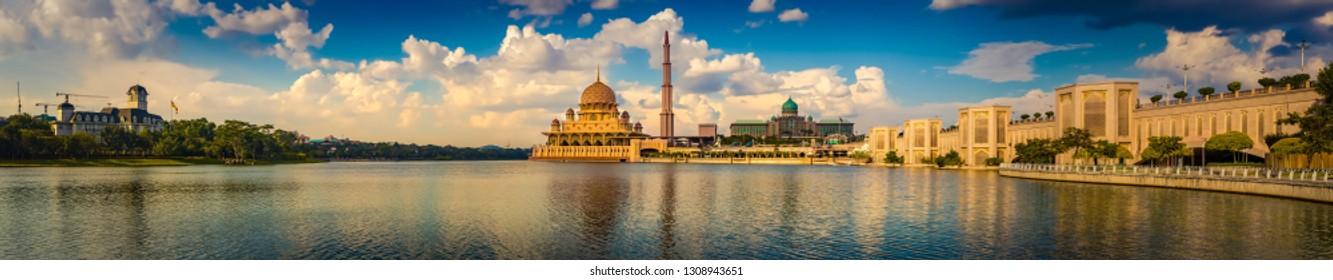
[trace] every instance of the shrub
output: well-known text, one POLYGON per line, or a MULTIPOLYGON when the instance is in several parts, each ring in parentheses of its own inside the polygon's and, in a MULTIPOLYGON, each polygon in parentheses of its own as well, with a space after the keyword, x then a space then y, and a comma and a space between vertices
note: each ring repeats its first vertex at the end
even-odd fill
POLYGON ((1277 80, 1267 77, 1263 77, 1265 78, 1262 78, 1257 81, 1262 87, 1267 88, 1268 88, 1276 84, 1277 84, 1277 80))
POLYGON ((1232 93, 1236 93, 1242 87, 1242 83, 1238 81, 1233 81, 1227 85, 1227 89, 1232 93))
POLYGON ((883 160, 885 164, 901 164, 904 162, 904 158, 897 155, 895 151, 889 151, 885 156, 884 160, 883 160))
POLYGON ((1212 87, 1203 87, 1198 89, 1198 93, 1201 95, 1206 97, 1212 95, 1215 91, 1216 90, 1212 87))

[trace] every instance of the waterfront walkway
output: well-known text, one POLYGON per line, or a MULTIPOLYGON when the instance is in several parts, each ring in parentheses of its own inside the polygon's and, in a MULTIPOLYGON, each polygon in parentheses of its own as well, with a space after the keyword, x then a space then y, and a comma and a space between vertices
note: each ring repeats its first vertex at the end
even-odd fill
POLYGON ((1184 178, 1192 178, 1226 180, 1279 182, 1291 184, 1333 187, 1333 169, 1298 169, 1241 167, 1157 166, 1103 166, 1071 165, 1033 164, 1022 164, 1013 163, 1001 165, 1001 170, 1014 170, 1048 172, 1087 174, 1106 174, 1184 178))
POLYGON ((1292 198, 1333 203, 1333 169, 1289 169, 1234 167, 1198 167, 1106 166, 1029 164, 1002 164, 999 170, 1002 176, 1045 180, 1175 188, 1242 193, 1292 198))

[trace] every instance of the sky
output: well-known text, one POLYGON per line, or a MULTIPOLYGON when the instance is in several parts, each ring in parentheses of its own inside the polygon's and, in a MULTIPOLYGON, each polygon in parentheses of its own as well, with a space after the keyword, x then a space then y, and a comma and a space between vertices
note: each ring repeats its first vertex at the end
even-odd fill
POLYGON ((663 31, 671 33, 677 135, 695 135, 698 123, 719 123, 724 129, 736 119, 764 119, 778 113, 780 104, 790 97, 815 119, 846 118, 862 133, 875 126, 899 125, 909 118, 936 117, 953 124, 959 107, 978 105, 1012 105, 1017 115, 1052 110, 1051 90, 1062 85, 1115 80, 1140 82, 1141 98, 1184 89, 1186 72, 1191 93, 1203 85, 1221 89, 1234 80, 1256 88, 1256 79, 1302 73, 1300 41, 1313 42, 1304 52, 1305 72, 1313 75, 1333 57, 1333 1, 1272 0, 1262 1, 1182 0, 1076 1, 1040 0, 803 1, 799 0, 675 1, 661 0, 339 1, 64 0, 54 1, 0 0, 0 115, 15 114, 20 81, 25 113, 41 113, 38 102, 57 103, 56 92, 107 96, 72 99, 79 110, 98 110, 108 104, 125 108, 125 90, 138 83, 149 90, 149 110, 169 118, 233 119, 270 124, 317 138, 331 135, 359 140, 463 146, 495 145, 524 147, 543 142, 541 131, 576 103, 582 90, 600 77, 616 91, 621 106, 652 135, 658 131, 663 31), (171 116, 169 100, 178 103, 180 114, 171 116))

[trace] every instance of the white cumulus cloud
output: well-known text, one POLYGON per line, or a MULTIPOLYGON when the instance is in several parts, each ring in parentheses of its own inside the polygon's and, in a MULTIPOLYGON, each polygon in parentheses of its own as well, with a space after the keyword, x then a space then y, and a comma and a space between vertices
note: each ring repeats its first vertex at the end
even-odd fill
POLYGON ((808 13, 803 12, 798 8, 786 10, 778 15, 780 22, 796 22, 803 23, 808 20, 809 17, 808 13))
POLYGON ((589 12, 590 13, 585 13, 580 16, 577 22, 578 27, 583 27, 587 26, 592 23, 593 19, 594 19, 593 15, 589 12))
POLYGON ((616 9, 618 6, 619 0, 593 0, 592 5, 591 3, 591 8, 597 10, 603 10, 616 9))
POLYGON ((996 82, 1021 81, 1030 81, 1037 77, 1033 72, 1033 65, 1032 61, 1036 56, 1050 52, 1070 50, 1091 47, 1091 44, 1076 44, 1056 46, 1037 41, 1030 41, 1026 42, 999 42, 983 43, 976 49, 969 52, 968 58, 958 65, 948 68, 948 74, 964 75, 996 82))
POLYGON ((775 10, 775 4, 776 0, 753 0, 748 7, 748 11, 752 13, 756 13, 771 12, 775 10))
MULTIPOLYGON (((1193 66, 1189 71, 1191 91, 1203 86, 1212 86, 1219 89, 1232 81, 1240 81, 1248 88, 1257 86, 1257 80, 1265 76, 1278 77, 1300 73, 1300 57, 1299 50, 1289 52, 1284 56, 1275 56, 1271 50, 1280 47, 1293 47, 1290 43, 1284 41, 1285 32, 1277 29, 1268 30, 1252 34, 1245 38, 1250 49, 1245 51, 1233 44, 1233 36, 1223 35, 1222 31, 1215 27, 1209 27, 1197 32, 1166 31, 1166 45, 1163 51, 1139 58, 1134 65, 1149 74, 1171 78, 1173 84, 1182 85, 1184 81, 1184 72, 1178 68, 1183 65, 1193 66), (1268 74, 1260 74, 1261 68, 1268 74)), ((1333 51, 1326 43, 1311 48, 1305 52, 1311 75, 1326 63, 1333 51)))

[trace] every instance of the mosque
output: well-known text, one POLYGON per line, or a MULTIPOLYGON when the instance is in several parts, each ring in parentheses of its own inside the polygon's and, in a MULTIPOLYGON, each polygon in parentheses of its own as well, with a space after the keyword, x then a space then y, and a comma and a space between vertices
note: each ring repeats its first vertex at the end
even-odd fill
POLYGON ((631 122, 629 111, 619 111, 616 93, 608 86, 600 81, 600 68, 595 82, 585 88, 579 100, 578 109, 570 108, 566 110, 563 123, 560 119, 552 119, 549 131, 541 133, 547 137, 546 144, 534 148, 530 160, 547 161, 624 162, 637 162, 645 155, 665 151, 669 141, 674 133, 674 114, 671 109, 671 75, 669 34, 665 35, 664 52, 662 96, 664 105, 661 114, 661 135, 655 138, 644 133, 642 124, 638 122, 631 122))

